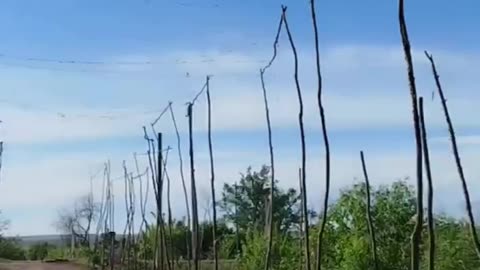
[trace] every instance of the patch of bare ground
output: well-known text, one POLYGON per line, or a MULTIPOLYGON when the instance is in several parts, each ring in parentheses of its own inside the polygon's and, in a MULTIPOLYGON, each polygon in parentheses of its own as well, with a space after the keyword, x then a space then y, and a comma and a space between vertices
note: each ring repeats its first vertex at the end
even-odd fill
POLYGON ((7 263, 0 263, 0 270, 86 270, 87 268, 83 266, 77 264, 67 263, 56 263, 36 262, 11 262, 7 263))

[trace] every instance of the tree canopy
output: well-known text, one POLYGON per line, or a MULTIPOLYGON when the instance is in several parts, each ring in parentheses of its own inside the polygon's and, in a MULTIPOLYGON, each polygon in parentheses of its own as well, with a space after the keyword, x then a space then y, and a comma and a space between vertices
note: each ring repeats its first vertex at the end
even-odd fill
MULTIPOLYGON (((270 171, 267 166, 263 166, 259 171, 253 171, 250 166, 244 175, 243 172, 239 181, 234 184, 224 184, 221 201, 219 203, 220 208, 225 213, 224 218, 226 221, 236 225, 239 229, 244 231, 248 228, 254 228, 258 230, 264 230, 267 212, 269 206, 270 182, 270 171)), ((273 202, 273 220, 277 231, 287 231, 298 226, 301 216, 301 209, 299 204, 300 196, 296 189, 292 188, 285 190, 281 189, 277 184, 279 180, 275 180, 273 202)), ((314 215, 313 211, 310 212, 314 215)))

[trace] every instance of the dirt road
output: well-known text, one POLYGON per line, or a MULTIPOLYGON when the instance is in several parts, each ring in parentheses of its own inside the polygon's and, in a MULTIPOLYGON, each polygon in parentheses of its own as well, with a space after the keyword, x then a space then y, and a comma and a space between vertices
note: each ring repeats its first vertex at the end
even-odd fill
POLYGON ((86 268, 85 267, 73 264, 63 263, 52 263, 32 262, 13 262, 9 263, 0 263, 0 270, 86 270, 86 268))

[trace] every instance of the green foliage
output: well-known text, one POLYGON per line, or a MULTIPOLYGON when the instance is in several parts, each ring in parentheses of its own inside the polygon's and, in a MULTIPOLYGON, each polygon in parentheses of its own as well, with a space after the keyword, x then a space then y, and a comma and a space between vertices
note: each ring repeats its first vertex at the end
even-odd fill
MULTIPOLYGON (((274 234, 274 239, 272 247, 272 269, 284 270, 295 269, 300 266, 301 250, 292 237, 285 235, 274 234)), ((242 270, 248 270, 263 269, 265 264, 266 243, 267 241, 263 233, 256 231, 249 231, 246 236, 246 240, 242 248, 243 252, 239 260, 239 265, 242 270)))
POLYGON ((26 256, 25 252, 18 243, 16 239, 5 239, 1 237, 0 238, 0 258, 4 259, 13 260, 25 260, 26 256))
POLYGON ((49 254, 50 250, 56 249, 55 248, 55 246, 51 245, 50 245, 47 243, 43 243, 41 244, 37 244, 30 247, 28 251, 28 259, 31 260, 42 260, 46 259, 49 254))
POLYGON ((242 269, 249 270, 259 269, 263 269, 264 267, 266 240, 263 234, 257 231, 251 231, 246 234, 246 238, 242 248, 243 252, 239 262, 242 269))
MULTIPOLYGON (((260 231, 266 227, 265 219, 269 203, 270 185, 270 171, 267 166, 263 166, 260 171, 256 172, 248 168, 246 174, 242 174, 239 183, 233 185, 225 184, 222 193, 222 199, 218 205, 225 214, 225 220, 232 224, 237 224, 240 230, 244 232, 253 228, 260 231)), ((299 199, 299 195, 296 190, 292 188, 285 191, 275 185, 274 190, 274 204, 273 215, 276 222, 277 231, 286 232, 300 222, 300 209, 298 203, 299 199)))
MULTIPOLYGON (((480 269, 480 263, 475 251, 471 238, 468 224, 464 221, 460 221, 447 217, 442 216, 437 218, 436 223, 437 244, 436 249, 436 265, 437 269, 453 270, 462 269, 480 269)), ((427 258, 428 246, 425 249, 425 261, 427 261, 426 256, 427 258)))
MULTIPOLYGON (((186 258, 188 257, 187 242, 190 243, 191 239, 186 224, 181 221, 177 221, 172 224, 171 234, 167 224, 165 227, 166 243, 169 251, 169 255, 175 259, 186 258)), ((200 225, 200 235, 201 253, 204 259, 209 259, 213 258, 213 224, 209 222, 202 222, 200 225)), ((156 234, 156 226, 150 226, 142 236, 138 245, 139 255, 140 259, 145 257, 149 258, 153 258, 154 246, 156 234)), ((223 222, 218 222, 217 227, 217 233, 220 240, 225 237, 227 237, 233 233, 231 229, 223 222)))
MULTIPOLYGON (((255 270, 264 268, 267 243, 265 235, 265 215, 268 208, 269 182, 269 170, 265 166, 258 172, 254 172, 249 168, 237 186, 225 184, 220 205, 224 215, 219 219, 217 237, 220 262, 220 269, 255 270), (238 235, 235 227, 238 223, 238 235)), ((322 251, 322 265, 324 269, 361 270, 372 270, 374 266, 366 215, 366 188, 364 184, 356 184, 342 190, 337 198, 329 207, 322 251)), ((408 270, 410 258, 410 236, 414 226, 415 208, 415 190, 404 181, 397 181, 387 186, 372 187, 371 193, 373 226, 376 232, 377 250, 380 270, 408 270)), ((299 196, 296 190, 290 189, 286 191, 276 188, 274 199, 274 236, 272 248, 272 270, 305 269, 300 225, 299 196)), ((480 270, 480 263, 473 246, 467 222, 446 216, 437 216, 435 229, 437 242, 436 259, 436 269, 447 270, 457 270, 461 269, 480 270)), ((175 221, 171 229, 165 224, 165 234, 169 256, 175 261, 176 269, 188 269, 188 255, 187 248, 191 240, 191 235, 187 226, 183 221, 175 221)), ((108 258, 112 234, 101 235, 97 246, 92 250, 86 247, 75 250, 74 258, 87 258, 91 265, 101 265, 101 254, 108 258)), ((211 222, 201 222, 200 227, 202 269, 214 269, 212 260, 213 236, 213 226, 211 222)), ((136 248, 138 259, 150 265, 154 257, 154 248, 156 241, 156 226, 151 226, 139 237, 136 248)), ((28 254, 29 258, 59 260, 70 258, 70 251, 45 245, 39 245, 31 248, 28 254)), ((25 259, 25 254, 13 239, 8 241, 0 237, 0 257, 11 259, 25 259)), ((310 237, 311 263, 315 265, 319 220, 311 223, 310 237)), ((426 227, 423 231, 422 254, 422 269, 427 269, 428 244, 426 227)), ((115 257, 120 250, 120 243, 114 239, 115 257)))
MULTIPOLYGON (((219 258, 223 261, 227 260, 241 270, 260 269, 264 267, 267 242, 265 235, 265 218, 268 194, 268 169, 264 166, 260 172, 253 172, 249 168, 237 186, 225 184, 220 205, 225 214, 219 225, 218 237, 219 245, 219 258), (238 223, 238 236, 233 228, 238 223)), ((322 250, 322 265, 324 269, 369 270, 374 266, 366 215, 366 188, 364 184, 356 184, 342 190, 338 198, 329 206, 328 217, 322 250)), ((380 269, 393 270, 407 270, 410 259, 410 236, 414 226, 415 206, 415 190, 404 181, 396 181, 391 184, 372 188, 371 192, 373 225, 376 232, 377 250, 380 269)), ((275 227, 272 255, 272 269, 299 269, 305 260, 299 237, 299 204, 297 192, 293 189, 285 192, 276 188, 274 221, 282 224, 275 227)), ((480 263, 471 242, 467 222, 439 215, 436 219, 437 249, 437 269, 447 270, 468 269, 480 270, 480 263)), ((191 239, 186 237, 188 230, 183 222, 176 222, 170 239, 167 227, 167 242, 173 246, 174 257, 179 260, 179 265, 185 265, 181 258, 187 258, 186 243, 191 239)), ((213 244, 211 223, 206 222, 201 224, 201 253, 205 264, 211 263, 211 251, 213 244)), ((315 265, 318 225, 318 221, 311 224, 310 236, 311 264, 315 265)), ((146 249, 142 252, 147 252, 148 258, 153 258, 154 229, 150 227, 138 249, 143 250, 142 243, 146 241, 146 249)), ((423 232, 422 254, 423 258, 422 266, 426 270, 428 250, 426 228, 423 232)))
POLYGON ((219 258, 225 259, 229 259, 236 258, 238 254, 237 253, 237 240, 235 235, 233 234, 223 234, 219 236, 218 254, 219 258))
MULTIPOLYGON (((364 184, 357 184, 342 191, 339 198, 329 209, 328 222, 330 228, 326 231, 331 241, 326 241, 328 252, 327 261, 321 262, 329 268, 335 266, 345 269, 369 269, 373 267, 366 215, 366 188, 364 184)), ((409 259, 409 238, 414 224, 411 220, 415 213, 415 199, 412 187, 402 181, 398 181, 389 186, 382 186, 377 189, 372 188, 372 212, 374 227, 376 231, 377 250, 381 269, 406 269, 409 259)))
POLYGON ((44 260, 55 261, 60 260, 64 260, 69 259, 71 251, 70 250, 65 248, 60 248, 54 247, 49 249, 47 255, 44 259, 44 260))
POLYGON ((2 215, 2 211, 0 209, 0 237, 2 237, 4 231, 8 229, 9 223, 9 221, 3 218, 2 219, 1 213, 2 215))
POLYGON ((1 210, 0 212, 0 258, 2 259, 13 260, 24 260, 25 258, 25 252, 18 243, 17 239, 7 239, 3 237, 3 232, 8 229, 9 223, 9 221, 1 217, 1 210))

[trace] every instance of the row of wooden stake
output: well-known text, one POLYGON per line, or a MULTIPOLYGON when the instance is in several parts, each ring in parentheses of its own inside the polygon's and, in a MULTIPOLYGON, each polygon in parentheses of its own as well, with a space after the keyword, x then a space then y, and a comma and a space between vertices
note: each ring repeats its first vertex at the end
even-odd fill
MULTIPOLYGON (((210 162, 210 182, 212 201, 213 225, 213 245, 214 269, 218 270, 217 213, 215 190, 215 168, 212 137, 212 108, 210 92, 210 77, 207 76, 205 84, 191 102, 187 103, 189 159, 190 175, 190 203, 187 191, 187 183, 184 174, 180 135, 171 102, 167 106, 151 125, 156 139, 150 139, 144 126, 144 133, 148 148, 149 169, 144 173, 140 172, 136 155, 134 156, 137 176, 133 176, 124 165, 125 183, 125 200, 127 215, 127 222, 124 232, 126 236, 122 257, 122 263, 126 264, 128 269, 137 269, 137 254, 135 248, 142 232, 146 232, 150 226, 147 221, 146 204, 148 199, 149 181, 152 181, 157 209, 153 269, 176 269, 173 260, 173 246, 167 246, 165 223, 163 217, 163 194, 164 180, 167 180, 167 198, 168 234, 172 235, 172 211, 170 203, 170 180, 167 170, 168 149, 163 148, 162 133, 155 132, 155 124, 169 111, 176 135, 178 158, 187 215, 187 234, 188 268, 196 270, 200 268, 199 224, 196 183, 193 127, 195 103, 205 92, 208 112, 208 143, 210 162), (140 178, 140 210, 142 218, 138 235, 134 237, 135 187, 133 179, 140 178), (145 175, 147 179, 145 191, 141 180, 145 175), (133 257, 132 268, 128 268, 133 257), (131 254, 130 247, 135 247, 131 254)), ((411 270, 420 270, 420 245, 424 219, 423 192, 423 173, 426 172, 428 184, 427 215, 429 239, 429 248, 428 265, 430 270, 435 269, 435 236, 433 212, 433 182, 429 155, 427 131, 424 114, 423 98, 417 95, 411 50, 404 13, 404 0, 399 0, 398 12, 401 38, 407 66, 407 72, 411 98, 416 148, 416 215, 415 226, 411 239, 411 270)), ((310 270, 313 266, 311 262, 310 239, 309 233, 311 226, 309 222, 307 204, 306 167, 307 161, 304 122, 304 109, 301 86, 299 78, 299 61, 294 39, 287 20, 287 8, 283 6, 273 46, 273 56, 266 66, 260 69, 260 74, 268 138, 271 175, 270 182, 270 195, 266 217, 267 225, 266 236, 268 240, 265 255, 265 270, 272 269, 273 223, 275 172, 275 161, 271 120, 265 77, 266 72, 274 63, 277 56, 279 40, 282 30, 286 31, 294 62, 294 78, 299 107, 298 118, 301 152, 301 167, 299 171, 302 216, 301 241, 305 255, 299 268, 310 270)), ((316 247, 315 269, 320 270, 322 266, 322 252, 328 209, 330 190, 330 147, 322 95, 323 93, 319 46, 319 34, 314 0, 310 0, 311 15, 314 34, 317 83, 317 99, 325 153, 325 189, 322 212, 319 225, 316 247)), ((473 216, 469 192, 460 158, 454 130, 433 57, 425 52, 430 63, 448 127, 454 156, 463 191, 474 246, 480 259, 480 245, 473 216)), ((103 225, 103 232, 114 232, 114 209, 112 183, 110 179, 110 165, 106 164, 105 171, 101 218, 103 225)), ((375 269, 380 269, 376 243, 375 228, 371 209, 370 186, 364 152, 360 151, 360 158, 366 186, 367 217, 372 253, 375 269)), ((113 270, 114 240, 113 238, 110 254, 110 264, 113 270)), ((146 256, 143 260, 145 269, 148 264, 146 256)), ((98 226, 97 236, 102 227, 98 226)))

